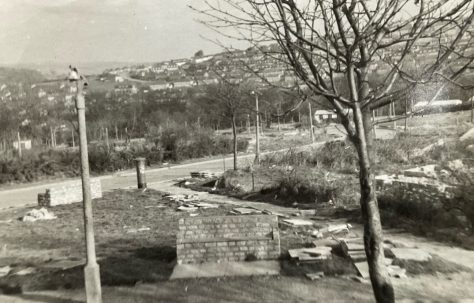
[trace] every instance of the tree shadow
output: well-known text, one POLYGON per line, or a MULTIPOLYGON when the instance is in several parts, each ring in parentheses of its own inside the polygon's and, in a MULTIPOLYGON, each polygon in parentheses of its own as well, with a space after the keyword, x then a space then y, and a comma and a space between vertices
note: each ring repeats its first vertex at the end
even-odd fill
MULTIPOLYGON (((114 255, 108 256, 99 261, 102 286, 132 286, 138 283, 164 281, 168 280, 174 268, 176 256, 176 251, 175 247, 169 246, 156 246, 154 247, 143 247, 125 252, 118 252, 114 255)), ((53 290, 64 289, 77 289, 84 288, 84 282, 83 265, 64 270, 47 268, 37 268, 36 272, 26 275, 21 276, 17 275, 11 275, 0 278, 0 292, 7 294, 20 294, 25 291, 53 290)))

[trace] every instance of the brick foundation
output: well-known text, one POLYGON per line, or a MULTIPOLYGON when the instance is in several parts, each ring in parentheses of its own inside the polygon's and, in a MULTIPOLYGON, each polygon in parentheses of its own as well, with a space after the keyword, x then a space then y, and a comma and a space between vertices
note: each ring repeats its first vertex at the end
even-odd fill
MULTIPOLYGON (((83 200, 82 191, 82 180, 73 181, 62 183, 56 186, 54 186, 46 190, 46 193, 42 193, 38 194, 38 205, 42 207, 48 207, 65 204, 80 202, 83 200)), ((92 178, 91 181, 91 199, 102 198, 101 182, 99 178, 92 178)))
POLYGON ((274 259, 279 257, 280 253, 280 241, 278 227, 278 220, 276 216, 264 215, 248 215, 244 216, 193 217, 179 220, 179 229, 177 237, 177 260, 178 264, 228 261, 244 261, 248 259, 274 259))

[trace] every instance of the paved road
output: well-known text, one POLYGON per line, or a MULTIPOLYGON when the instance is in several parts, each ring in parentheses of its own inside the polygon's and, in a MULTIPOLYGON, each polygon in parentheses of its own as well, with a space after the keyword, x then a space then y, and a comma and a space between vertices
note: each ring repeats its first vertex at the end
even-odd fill
MULTIPOLYGON (((163 168, 148 170, 146 174, 148 183, 153 183, 167 181, 182 177, 189 176, 190 171, 200 171, 207 170, 216 172, 224 170, 224 161, 221 157, 220 159, 210 160, 187 164, 179 165, 163 168)), ((48 183, 0 191, 0 208, 16 207, 28 205, 37 203, 37 197, 38 193, 45 192, 45 190, 51 186, 66 182, 64 181, 53 181, 48 183)), ((131 170, 123 173, 104 176, 100 177, 103 191, 109 191, 114 189, 123 188, 135 187, 137 183, 135 171, 131 170)), ((226 169, 232 167, 232 157, 228 156, 225 160, 226 169)), ((247 158, 251 159, 254 155, 243 155, 238 158, 247 158)), ((78 179, 69 179, 66 181, 76 180, 80 180, 78 179)))
MULTIPOLYGON (((229 155, 224 159, 222 158, 186 164, 176 165, 169 167, 152 169, 148 169, 146 173, 147 183, 157 183, 170 181, 177 178, 189 176, 191 171, 201 171, 224 172, 224 163, 227 170, 233 166, 233 157, 229 155)), ((4 208, 25 206, 28 205, 33 205, 37 203, 37 195, 53 185, 56 185, 73 180, 80 180, 78 179, 70 179, 63 181, 53 181, 42 184, 28 186, 22 185, 15 189, 9 189, 0 191, 0 209, 4 208)), ((103 192, 121 188, 135 188, 137 183, 135 170, 130 170, 117 174, 109 175, 100 177, 103 192)), ((252 161, 255 154, 238 155, 239 162, 252 161)), ((264 155, 270 153, 279 152, 276 151, 272 152, 264 152, 260 154, 264 155)), ((324 142, 319 143, 315 143, 314 146, 324 144, 324 142)), ((301 146, 302 149, 312 145, 301 146)))

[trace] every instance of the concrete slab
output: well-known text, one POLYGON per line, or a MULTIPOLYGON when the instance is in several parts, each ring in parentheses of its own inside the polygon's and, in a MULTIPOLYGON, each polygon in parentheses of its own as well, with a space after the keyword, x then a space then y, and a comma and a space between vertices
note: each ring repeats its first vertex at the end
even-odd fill
POLYGON ((431 257, 430 254, 420 249, 414 248, 392 248, 391 251, 396 259, 403 260, 408 260, 422 262, 428 261, 431 257))
POLYGON ((178 279, 193 278, 215 277, 232 276, 242 276, 265 275, 279 275, 280 271, 280 265, 279 261, 269 260, 264 261, 242 262, 203 263, 201 264, 177 264, 174 269, 172 275, 170 276, 170 280, 178 279))
POLYGON ((354 263, 354 264, 357 269, 359 273, 362 278, 367 279, 370 277, 369 273, 369 269, 368 264, 365 260, 364 262, 360 262, 354 263))
POLYGON ((300 219, 284 219, 283 222, 293 226, 311 226, 313 225, 313 221, 300 219))

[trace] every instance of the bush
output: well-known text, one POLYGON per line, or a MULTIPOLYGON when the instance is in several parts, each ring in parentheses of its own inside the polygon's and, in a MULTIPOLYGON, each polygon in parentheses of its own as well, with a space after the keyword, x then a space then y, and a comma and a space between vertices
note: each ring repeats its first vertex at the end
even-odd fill
POLYGON ((331 201, 335 205, 352 205, 358 202, 358 197, 354 193, 358 192, 357 188, 358 182, 353 178, 341 176, 330 176, 327 172, 317 169, 312 169, 300 167, 295 169, 284 178, 282 180, 278 186, 280 192, 280 196, 287 199, 289 204, 295 201, 302 203, 313 203, 317 204, 331 201))
MULTIPOLYGON (((168 128, 159 135, 161 136, 147 138, 149 142, 130 143, 126 146, 118 146, 108 149, 105 145, 97 144, 90 144, 88 150, 90 169, 93 174, 99 174, 132 168, 135 164, 134 159, 138 157, 145 157, 148 165, 159 164, 165 161, 173 161, 210 156, 225 153, 231 153, 233 149, 233 142, 231 137, 215 137, 212 131, 203 129, 199 130, 192 130, 184 128, 168 128)), ((79 150, 44 150, 42 151, 26 151, 21 160, 17 158, 0 160, 0 184, 19 182, 30 182, 52 177, 75 177, 80 175, 80 161, 79 150)), ((248 146, 248 140, 238 139, 238 151, 246 150, 248 146)))

